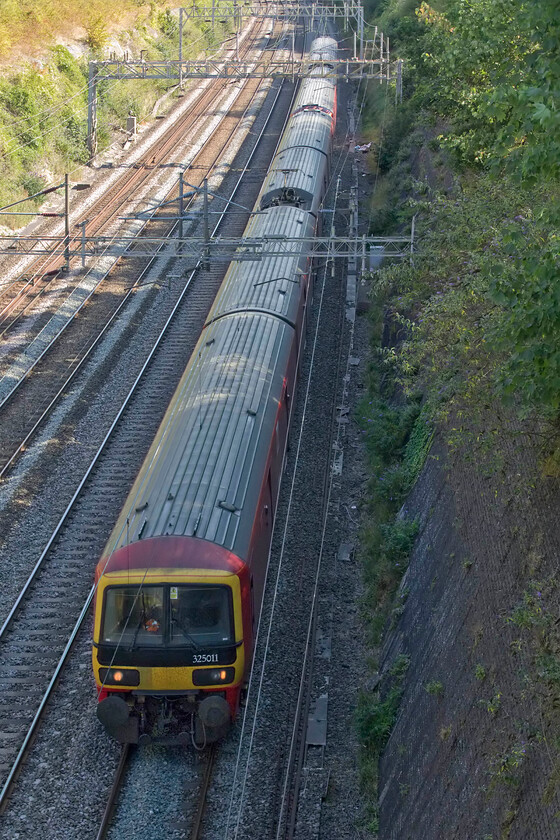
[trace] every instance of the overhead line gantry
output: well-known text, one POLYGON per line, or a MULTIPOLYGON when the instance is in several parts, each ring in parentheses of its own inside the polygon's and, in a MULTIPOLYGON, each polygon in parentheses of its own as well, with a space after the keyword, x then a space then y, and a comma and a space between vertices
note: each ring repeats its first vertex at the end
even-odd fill
MULTIPOLYGON (((91 158, 95 156, 97 149, 97 84, 109 80, 158 80, 177 81, 181 86, 186 79, 222 78, 229 80, 277 78, 288 78, 293 81, 306 75, 312 65, 315 70, 320 67, 325 78, 335 77, 350 80, 373 79, 389 82, 391 75, 389 41, 375 27, 373 39, 364 41, 364 19, 363 6, 353 0, 344 0, 339 4, 265 2, 229 3, 212 2, 212 6, 181 8, 179 18, 179 57, 175 59, 157 60, 129 59, 127 53, 121 60, 114 57, 107 60, 90 62, 88 88, 88 148, 91 158), (249 61, 236 59, 205 58, 201 60, 184 59, 182 55, 183 35, 183 22, 185 17, 207 20, 212 23, 230 17, 236 22, 236 35, 241 28, 243 16, 248 17, 295 20, 301 19, 311 27, 318 21, 328 18, 343 18, 346 29, 351 19, 356 21, 353 56, 332 62, 310 62, 309 57, 296 58, 293 36, 289 56, 284 59, 272 59, 266 56, 259 61, 249 61)), ((397 91, 400 86, 401 65, 399 61, 396 70, 397 91)))
MULTIPOLYGON (((413 255, 414 242, 413 235, 406 237, 349 237, 339 236, 304 238, 297 237, 221 238, 186 237, 181 239, 146 236, 135 238, 128 236, 84 236, 81 240, 79 234, 68 249, 69 257, 81 257, 83 264, 90 257, 108 256, 119 258, 191 258, 196 262, 208 259, 221 262, 244 261, 259 261, 265 258, 286 256, 294 252, 294 246, 305 245, 305 257, 347 258, 355 249, 365 257, 369 251, 383 248, 383 257, 405 258, 413 255)), ((0 253, 14 254, 53 255, 53 248, 60 245, 61 237, 19 236, 15 242, 13 237, 0 236, 0 244, 9 243, 9 247, 0 253)))
MULTIPOLYGON (((95 153, 97 82, 113 79, 161 79, 173 80, 219 78, 231 80, 253 78, 294 78, 305 76, 312 66, 316 76, 319 67, 323 77, 349 80, 374 79, 387 82, 395 78, 397 98, 402 88, 401 62, 396 62, 396 74, 391 75, 389 42, 375 27, 372 40, 364 41, 364 18, 362 5, 354 0, 344 0, 340 4, 259 1, 241 3, 234 1, 226 3, 215 2, 207 6, 180 9, 179 59, 173 60, 148 61, 111 58, 105 61, 91 62, 89 72, 88 142, 91 154, 95 153), (311 25, 324 18, 343 18, 345 31, 353 18, 357 25, 354 31, 354 49, 352 57, 326 62, 296 59, 293 38, 289 58, 282 60, 265 58, 259 62, 207 58, 199 61, 187 60, 182 58, 183 22, 185 15, 213 23, 226 17, 234 18, 239 32, 242 16, 283 19, 304 19, 311 25)), ((80 258, 84 267, 87 258, 103 255, 119 258, 153 258, 157 256, 191 258, 196 262, 209 259, 221 261, 260 260, 266 257, 287 255, 293 242, 285 238, 252 240, 244 237, 235 239, 182 236, 182 226, 188 219, 180 206, 178 214, 169 218, 180 225, 177 237, 87 236, 85 222, 80 223, 81 235, 71 238, 67 229, 65 237, 32 236, 0 237, 0 253, 35 255, 54 254, 63 242, 67 267, 72 256, 80 258)), ((412 259, 414 248, 414 222, 410 237, 321 237, 305 240, 306 254, 310 257, 347 258, 350 254, 361 255, 363 267, 369 252, 373 254, 381 250, 388 257, 412 259)), ((208 201, 206 186, 205 207, 208 201)), ((183 175, 179 184, 182 191, 183 175)))

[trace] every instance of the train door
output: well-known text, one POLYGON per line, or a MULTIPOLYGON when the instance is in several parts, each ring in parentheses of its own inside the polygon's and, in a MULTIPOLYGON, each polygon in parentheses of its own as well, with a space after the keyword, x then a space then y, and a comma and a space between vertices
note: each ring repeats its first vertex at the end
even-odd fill
POLYGON ((274 516, 274 508, 272 490, 272 476, 269 468, 265 483, 262 488, 260 498, 260 512, 257 518, 252 538, 251 557, 250 561, 252 576, 251 584, 252 588, 253 616, 254 627, 257 625, 263 594, 270 549, 274 516))

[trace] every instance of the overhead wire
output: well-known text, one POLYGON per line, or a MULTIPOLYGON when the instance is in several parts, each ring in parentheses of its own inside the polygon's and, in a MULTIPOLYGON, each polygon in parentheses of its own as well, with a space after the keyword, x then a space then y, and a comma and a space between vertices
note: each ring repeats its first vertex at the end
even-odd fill
MULTIPOLYGON (((309 398, 311 382, 311 375, 308 380, 304 400, 300 434, 295 454, 295 464, 289 496, 288 507, 279 556, 279 564, 276 574, 270 614, 264 642, 263 658, 258 685, 254 688, 252 671, 250 679, 247 700, 247 706, 252 692, 256 691, 255 712, 250 733, 244 770, 240 770, 243 740, 247 721, 247 714, 243 718, 227 816, 224 836, 227 840, 231 824, 233 828, 233 837, 238 838, 243 810, 243 803, 249 770, 249 759, 252 751, 258 717, 257 713, 262 693, 266 662, 269 649, 276 603, 279 589, 290 515, 296 478, 296 469, 302 445, 302 436, 309 398), (233 815, 234 801, 239 803, 235 824, 233 827, 233 815), (240 778, 241 792, 237 798, 235 793, 238 774, 240 778)), ((312 371, 317 349, 318 335, 325 292, 327 271, 325 263, 320 299, 318 306, 318 314, 310 364, 312 371)), ((348 154, 348 148, 346 154, 341 155, 336 167, 337 172, 341 171, 348 154)), ((256 633, 257 645, 261 632, 262 613, 260 614, 256 633)), ((333 184, 333 178, 338 178, 333 171, 330 178, 326 190, 333 184)))
MULTIPOLYGON (((263 658, 258 685, 255 689, 257 693, 255 703, 257 712, 260 704, 263 689, 265 669, 272 631, 274 614, 281 582, 281 575, 285 553, 285 548, 288 536, 289 518, 294 496, 294 491, 297 478, 297 467, 302 446, 303 430, 309 402, 311 385, 311 376, 309 376, 303 401, 302 418, 297 446, 295 453, 295 462, 289 496, 288 507, 279 555, 279 563, 276 573, 272 602, 264 646, 263 658)), ((238 838, 239 832, 246 784, 249 772, 249 759, 252 751, 258 717, 255 712, 250 733, 247 758, 241 784, 241 793, 239 797, 235 798, 235 787, 241 759, 241 749, 247 718, 244 714, 239 741, 239 746, 231 789, 230 801, 225 826, 224 838, 227 840, 229 828, 232 821, 232 815, 234 800, 239 803, 239 807, 233 837, 238 838)), ((326 264, 323 273, 323 280, 318 307, 318 314, 310 362, 310 370, 313 370, 318 344, 319 329, 321 322, 321 316, 325 294, 327 273, 326 264)), ((261 629, 262 612, 258 624, 256 636, 258 640, 261 629)), ((253 672, 250 679, 247 702, 253 685, 253 672)))

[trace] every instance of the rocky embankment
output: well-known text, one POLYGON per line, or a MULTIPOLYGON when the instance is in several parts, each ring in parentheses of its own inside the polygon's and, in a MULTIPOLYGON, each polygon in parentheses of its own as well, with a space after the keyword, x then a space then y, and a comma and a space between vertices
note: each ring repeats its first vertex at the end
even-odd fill
MULTIPOLYGON (((560 712, 560 598, 558 586, 560 484, 554 469, 544 467, 525 429, 501 427, 492 451, 477 451, 476 437, 462 451, 448 452, 444 430, 434 444, 422 474, 405 506, 407 517, 417 518, 420 527, 410 565, 401 585, 398 603, 384 647, 381 665, 381 696, 387 693, 395 679, 389 672, 398 655, 409 659, 398 716, 379 766, 380 836, 384 840, 538 840, 556 840, 560 835, 560 755, 557 737, 560 712)), ((495 417, 488 416, 485 421, 498 425, 495 417)))

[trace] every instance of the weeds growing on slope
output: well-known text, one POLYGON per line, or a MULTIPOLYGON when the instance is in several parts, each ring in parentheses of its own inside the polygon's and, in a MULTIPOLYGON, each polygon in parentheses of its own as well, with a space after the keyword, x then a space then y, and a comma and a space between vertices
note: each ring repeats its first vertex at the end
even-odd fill
MULTIPOLYGON (((360 694, 356 717, 358 733, 362 747, 360 757, 360 773, 362 786, 367 791, 375 788, 378 772, 377 768, 379 756, 389 737, 394 725, 402 696, 404 678, 410 663, 409 657, 401 654, 395 660, 384 683, 382 692, 364 692, 360 694)), ((372 804, 369 808, 370 830, 377 831, 377 809, 372 804)))

